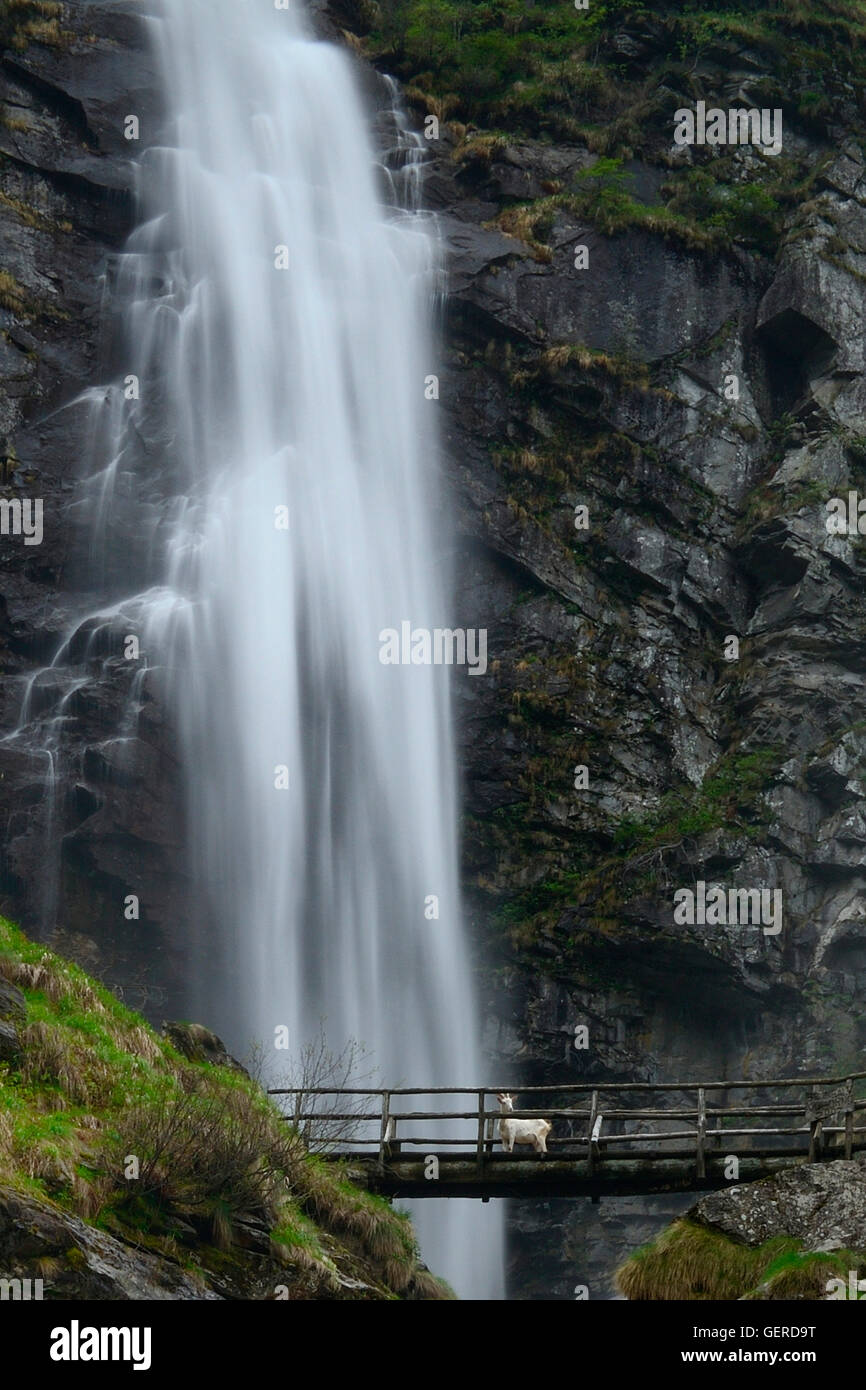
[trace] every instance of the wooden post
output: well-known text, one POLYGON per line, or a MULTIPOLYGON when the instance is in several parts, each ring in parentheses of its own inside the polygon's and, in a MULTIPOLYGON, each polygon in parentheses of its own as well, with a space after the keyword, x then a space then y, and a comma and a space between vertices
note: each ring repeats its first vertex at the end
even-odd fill
POLYGON ((488 1116, 486 1123, 486 1134, 485 1147, 488 1154, 492 1152, 495 1139, 495 1120, 493 1116, 488 1116))
POLYGON ((484 1162, 484 1136, 485 1120, 484 1116, 486 1092, 479 1089, 478 1096, 478 1114, 477 1137, 476 1164, 479 1177, 483 1176, 484 1162))
POLYGON ((385 1166, 385 1152, 389 1137, 390 1125, 390 1092, 384 1091, 382 1101, 378 1166, 379 1173, 384 1176, 385 1166))
POLYGON ((589 1173, 592 1174, 594 1170, 597 1150, 594 1149, 596 1120, 598 1111, 598 1092, 594 1090, 591 1097, 591 1105, 588 1126, 588 1165, 589 1173))
POLYGON ((820 1157, 823 1145, 822 1136, 823 1122, 819 1119, 810 1121, 809 1151, 808 1158, 809 1163, 816 1163, 820 1157))
POLYGON ((698 1110, 696 1156, 696 1176, 698 1180, 703 1180, 706 1176, 705 1145, 706 1141, 706 1114, 705 1091, 703 1087, 698 1087, 698 1110))
POLYGON ((603 1122, 603 1115, 599 1112, 596 1118, 591 1135, 590 1143, 593 1165, 600 1161, 601 1153, 598 1141, 599 1139, 603 1122))
POLYGON ((300 1117, 303 1106, 303 1092, 299 1090, 296 1094, 296 1098, 294 1114, 294 1125, 296 1130, 300 1135, 300 1117))
POLYGON ((849 1079, 846 1086, 845 1112, 844 1158, 848 1160, 852 1159, 854 1134, 854 1111, 853 1080, 849 1079))

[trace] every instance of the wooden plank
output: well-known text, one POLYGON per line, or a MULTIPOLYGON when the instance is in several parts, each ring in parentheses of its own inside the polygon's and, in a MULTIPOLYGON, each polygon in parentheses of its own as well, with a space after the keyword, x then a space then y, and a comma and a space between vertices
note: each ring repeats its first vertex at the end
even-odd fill
POLYGON ((592 1135, 596 1118, 598 1106, 598 1096, 597 1091, 592 1091, 591 1100, 590 1112, 587 1131, 587 1156, 590 1175, 592 1175, 595 1164, 595 1154, 592 1143, 592 1135))
POLYGON ((486 1121, 486 1129, 485 1148, 488 1155, 492 1152, 495 1139, 495 1117, 488 1114, 486 1121))
POLYGON ((385 1170, 385 1159, 390 1127, 390 1096, 388 1092, 383 1092, 382 1101, 378 1166, 380 1174, 384 1176, 385 1170))
POLYGON ((302 1111, 297 1118, 301 1120, 308 1120, 312 1119, 336 1121, 355 1120, 359 1123, 364 1122, 378 1122, 381 1118, 381 1110, 374 1113, 315 1111, 302 1111))
POLYGON ((706 1176, 705 1146, 706 1142, 707 1121, 706 1116, 705 1093, 701 1086, 698 1090, 698 1115, 696 1145, 696 1175, 698 1180, 703 1180, 706 1176))
MULTIPOLYGON (((695 1092, 699 1085, 706 1090, 768 1090, 782 1088, 841 1085, 849 1081, 866 1080, 866 1071, 833 1077, 788 1078, 776 1080, 761 1080, 691 1081, 664 1083, 566 1083, 532 1086, 533 1093, 540 1094, 590 1093, 596 1091, 603 1094, 644 1092, 648 1093, 695 1092)), ((433 1087, 425 1085, 416 1087, 388 1088, 388 1095, 477 1095, 478 1087, 433 1087)), ((341 1087, 337 1088, 305 1088, 305 1094, 314 1095, 350 1094, 385 1096, 387 1088, 358 1087, 341 1087)), ((484 1087, 487 1095, 509 1091, 508 1085, 484 1087)), ((295 1094, 295 1088, 272 1088, 267 1094, 295 1094)), ((512 1082, 509 1087, 512 1093, 521 1089, 512 1082)))
POLYGON ((854 1134, 854 1111, 853 1082, 848 1081, 844 1115, 845 1134, 844 1141, 844 1156, 847 1161, 852 1158, 854 1134))
POLYGON ((848 1082, 840 1086, 833 1086, 829 1088, 813 1087, 807 1091, 806 1118, 809 1122, 834 1118, 838 1114, 844 1112, 845 1107, 848 1102, 850 1093, 848 1082))

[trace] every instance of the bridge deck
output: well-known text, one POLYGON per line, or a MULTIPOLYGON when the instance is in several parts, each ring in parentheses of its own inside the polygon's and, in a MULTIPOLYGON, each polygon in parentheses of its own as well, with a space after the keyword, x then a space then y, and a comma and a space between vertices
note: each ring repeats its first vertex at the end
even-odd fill
POLYGON ((768 1176, 800 1163, 852 1157, 866 1148, 866 1072, 841 1077, 721 1082, 576 1084, 525 1088, 541 1108, 513 1110, 514 1119, 546 1119, 552 1124, 545 1155, 526 1147, 505 1153, 497 1136, 498 1109, 489 1108, 489 1099, 509 1088, 446 1088, 374 1090, 359 1088, 302 1088, 270 1092, 293 1099, 286 1118, 325 1159, 344 1162, 370 1189, 391 1197, 590 1197, 712 1190, 768 1176), (408 1096, 428 1108, 443 1096, 458 1097, 449 1109, 405 1108, 408 1096))
MULTIPOLYGON (((475 1197, 485 1201, 491 1198, 592 1198, 711 1191, 731 1186, 732 1178, 725 1176, 725 1159, 708 1159, 704 1177, 696 1177, 693 1155, 682 1154, 668 1158, 606 1155, 603 1166, 594 1170, 587 1160, 492 1153, 479 1173, 473 1154, 436 1154, 387 1160, 383 1172, 375 1156, 335 1151, 326 1156, 346 1162, 351 1173, 369 1189, 384 1196, 411 1198, 475 1197), (438 1160, 438 1179, 428 1178, 430 1155, 438 1160)), ((740 1157, 737 1182, 754 1181, 807 1161, 807 1157, 768 1154, 740 1157)))

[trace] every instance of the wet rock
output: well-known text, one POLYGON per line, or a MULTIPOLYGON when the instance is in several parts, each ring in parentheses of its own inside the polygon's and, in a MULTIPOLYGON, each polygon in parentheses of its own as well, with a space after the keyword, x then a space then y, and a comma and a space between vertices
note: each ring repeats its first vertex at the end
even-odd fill
POLYGON ((17 1029, 9 1022, 0 1020, 0 1061, 14 1066, 19 1062, 21 1054, 21 1045, 17 1029))
POLYGON ((0 1265, 6 1278, 40 1277, 44 1262, 49 1265, 52 1273, 43 1277, 44 1297, 55 1299, 86 1300, 215 1300, 221 1296, 176 1264, 126 1244, 74 1216, 33 1197, 0 1186, 0 1265))
POLYGON ((164 1034, 182 1055, 195 1062, 204 1062, 217 1066, 224 1066, 248 1076, 246 1069, 228 1053, 222 1041, 213 1033, 202 1025, 177 1022, 166 1022, 163 1027, 164 1034))
POLYGON ((17 987, 0 977, 0 1021, 22 1023, 26 1021, 26 1000, 24 995, 17 987))

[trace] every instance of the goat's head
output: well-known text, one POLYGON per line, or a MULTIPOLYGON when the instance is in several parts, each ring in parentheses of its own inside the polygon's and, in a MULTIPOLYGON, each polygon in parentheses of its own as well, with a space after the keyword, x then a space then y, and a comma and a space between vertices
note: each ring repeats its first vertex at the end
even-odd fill
POLYGON ((502 1110, 508 1112, 513 1111, 515 1097, 507 1093, 497 1093, 497 1098, 500 1104, 502 1110))

